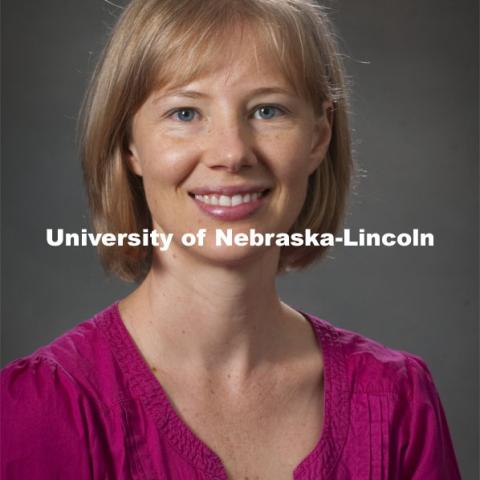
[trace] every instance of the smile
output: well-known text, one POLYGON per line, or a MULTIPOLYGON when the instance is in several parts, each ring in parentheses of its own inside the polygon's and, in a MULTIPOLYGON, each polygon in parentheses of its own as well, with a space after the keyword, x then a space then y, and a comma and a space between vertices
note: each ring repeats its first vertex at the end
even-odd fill
POLYGON ((243 193, 236 193, 231 195, 214 193, 204 194, 197 194, 191 193, 189 194, 201 211, 212 217, 222 220, 229 221, 240 220, 248 217, 252 215, 263 205, 270 190, 269 189, 253 192, 243 193))
POLYGON ((245 194, 225 195, 212 194, 208 195, 194 195, 194 198, 199 201, 209 205, 219 205, 225 207, 233 207, 238 205, 247 203, 254 202, 260 197, 267 193, 267 190, 261 192, 254 192, 245 194))

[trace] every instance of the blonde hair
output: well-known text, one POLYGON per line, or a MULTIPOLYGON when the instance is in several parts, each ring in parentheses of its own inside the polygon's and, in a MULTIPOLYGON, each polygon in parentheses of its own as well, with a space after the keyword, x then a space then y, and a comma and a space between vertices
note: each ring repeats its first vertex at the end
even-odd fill
MULTIPOLYGON (((121 233, 140 232, 145 228, 152 228, 152 220, 147 204, 141 178, 131 172, 126 161, 131 119, 152 91, 172 81, 184 84, 212 66, 211 59, 222 50, 233 29, 247 24, 263 42, 287 79, 300 95, 310 101, 316 113, 321 112, 323 100, 332 100, 334 107, 331 121, 332 137, 326 157, 309 178, 307 194, 303 208, 290 232, 302 232, 307 228, 320 233, 335 233, 342 222, 352 169, 350 137, 347 114, 348 103, 342 63, 330 22, 323 8, 310 0, 133 0, 123 12, 112 32, 95 71, 83 106, 81 148, 83 170, 94 230, 100 233, 121 233)), ((100 246, 99 253, 105 268, 128 281, 141 280, 151 267, 152 247, 100 246)), ((326 249, 322 247, 283 247, 280 254, 279 272, 305 267, 323 255, 326 249)))

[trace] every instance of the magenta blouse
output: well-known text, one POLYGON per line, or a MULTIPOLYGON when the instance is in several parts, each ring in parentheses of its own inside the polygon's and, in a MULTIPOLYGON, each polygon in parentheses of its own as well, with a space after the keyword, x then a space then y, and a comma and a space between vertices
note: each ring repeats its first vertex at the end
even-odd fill
MULTIPOLYGON (((88 480, 225 480, 227 476, 220 458, 194 434, 176 412, 159 383, 141 356, 120 317, 118 307, 114 304, 31 355, 8 364, 1 372, 2 430, 1 442, 2 480, 88 480)), ((444 412, 430 373, 422 358, 408 353, 393 350, 360 335, 334 326, 312 315, 301 312, 312 325, 324 358, 324 426, 318 444, 293 471, 294 480, 391 480, 457 480, 460 475, 444 412)))

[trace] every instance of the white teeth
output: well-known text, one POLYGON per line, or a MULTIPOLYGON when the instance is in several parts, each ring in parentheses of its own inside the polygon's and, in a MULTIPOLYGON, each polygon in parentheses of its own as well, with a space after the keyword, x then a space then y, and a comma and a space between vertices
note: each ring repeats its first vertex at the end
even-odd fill
POLYGON ((232 196, 211 194, 212 195, 195 195, 196 199, 204 203, 211 205, 217 205, 231 207, 239 205, 243 203, 247 203, 255 201, 261 196, 261 192, 257 192, 253 193, 248 193, 243 195, 239 194, 236 194, 232 196))
POLYGON ((231 205, 234 206, 238 205, 244 202, 243 201, 242 195, 237 194, 239 195, 234 195, 231 200, 231 205))
POLYGON ((219 205, 222 206, 231 206, 231 198, 227 196, 223 195, 222 194, 219 198, 219 205))

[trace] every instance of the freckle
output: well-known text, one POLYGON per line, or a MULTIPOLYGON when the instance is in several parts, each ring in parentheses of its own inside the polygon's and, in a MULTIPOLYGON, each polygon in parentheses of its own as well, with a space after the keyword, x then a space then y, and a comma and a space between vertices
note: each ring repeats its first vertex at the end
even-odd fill
POLYGON ((181 333, 184 334, 187 332, 185 330, 181 330, 181 333))
POLYGON ((215 393, 213 389, 210 389, 210 393, 213 394, 215 393))
POLYGON ((227 378, 231 378, 231 374, 227 374, 227 378))
POLYGON ((154 366, 151 367, 152 372, 157 372, 157 368, 154 366))

